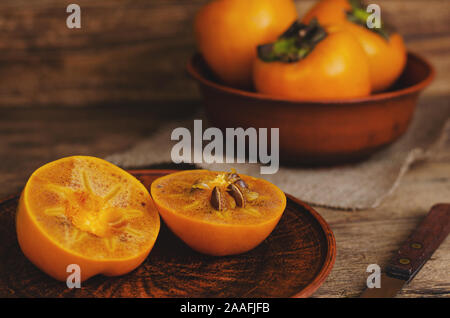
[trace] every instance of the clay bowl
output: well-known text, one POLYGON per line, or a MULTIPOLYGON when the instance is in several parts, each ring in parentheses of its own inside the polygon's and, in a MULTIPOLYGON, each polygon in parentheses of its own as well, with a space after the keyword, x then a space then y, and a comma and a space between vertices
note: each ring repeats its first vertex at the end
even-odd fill
POLYGON ((412 118, 419 94, 429 85, 434 76, 434 69, 426 60, 410 52, 406 67, 401 77, 389 91, 363 98, 331 101, 307 101, 279 98, 250 91, 241 90, 224 85, 217 80, 199 54, 192 57, 187 66, 188 72, 198 82, 204 101, 206 114, 212 125, 221 129, 242 127, 267 128, 279 128, 280 160, 285 163, 316 165, 331 165, 356 161, 363 159, 398 139, 407 129, 412 118))

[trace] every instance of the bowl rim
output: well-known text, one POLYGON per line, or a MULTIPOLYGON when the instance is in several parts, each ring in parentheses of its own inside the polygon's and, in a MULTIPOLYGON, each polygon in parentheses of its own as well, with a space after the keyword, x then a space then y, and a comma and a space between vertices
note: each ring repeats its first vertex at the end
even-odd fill
POLYGON ((358 104, 379 101, 388 100, 419 92, 426 88, 432 81, 436 74, 435 69, 427 59, 415 53, 408 51, 407 54, 407 59, 415 59, 427 69, 428 75, 421 81, 415 84, 398 90, 372 94, 366 97, 342 99, 318 100, 312 100, 289 98, 282 98, 275 96, 236 88, 215 82, 205 77, 202 73, 198 71, 194 65, 194 61, 200 58, 203 59, 202 55, 198 52, 193 55, 189 60, 186 67, 189 74, 196 80, 204 85, 229 94, 261 100, 267 100, 277 102, 295 104, 300 104, 305 103, 319 105, 342 104, 358 104))

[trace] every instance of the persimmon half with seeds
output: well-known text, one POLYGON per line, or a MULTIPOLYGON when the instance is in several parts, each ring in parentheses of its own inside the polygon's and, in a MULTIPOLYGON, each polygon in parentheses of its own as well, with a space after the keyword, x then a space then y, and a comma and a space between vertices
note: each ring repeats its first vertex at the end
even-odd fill
POLYGON ((162 177, 154 181, 151 186, 151 194, 163 220, 173 232, 177 236, 193 249, 202 253, 217 256, 232 255, 246 252, 254 248, 266 239, 278 223, 286 207, 286 196, 279 188, 265 180, 235 173, 217 172, 205 170, 187 170, 162 177))
POLYGON ((213 72, 226 84, 237 87, 248 88, 252 87, 252 68, 253 62, 256 57, 256 49, 259 44, 273 41, 298 17, 294 0, 215 0, 209 2, 201 8, 195 19, 194 28, 197 45, 200 52, 213 72))
POLYGON ((380 92, 389 88, 400 76, 406 64, 407 57, 406 48, 402 37, 389 26, 382 22, 380 28, 368 28, 367 21, 370 15, 366 10, 366 6, 360 0, 321 0, 308 12, 302 20, 305 23, 309 23, 312 19, 316 18, 321 24, 326 26, 340 24, 342 25, 357 38, 368 56, 369 62, 372 92, 380 92))
POLYGON ((115 276, 128 273, 141 264, 150 252, 158 235, 160 226, 159 216, 147 189, 135 178, 127 172, 104 160, 92 157, 74 156, 54 161, 39 168, 30 177, 21 195, 16 218, 16 227, 19 244, 25 256, 41 270, 58 280, 65 281, 69 274, 66 270, 68 265, 75 264, 79 266, 81 271, 81 281, 97 274, 103 274, 107 276, 115 276))
POLYGON ((297 21, 273 43, 258 46, 258 58, 255 62, 253 72, 255 88, 259 92, 277 97, 283 97, 291 99, 312 101, 319 100, 327 100, 364 97, 369 95, 371 91, 368 58, 360 44, 352 34, 338 26, 334 26, 326 28, 321 25, 314 19, 310 24, 306 25, 297 21))

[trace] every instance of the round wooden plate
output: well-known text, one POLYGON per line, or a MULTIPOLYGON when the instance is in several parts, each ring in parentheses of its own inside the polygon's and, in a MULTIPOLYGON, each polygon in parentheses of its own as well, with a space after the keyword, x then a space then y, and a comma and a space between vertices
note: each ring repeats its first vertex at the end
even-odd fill
MULTIPOLYGON (((43 273, 27 260, 18 246, 15 229, 15 215, 18 197, 14 196, 0 203, 0 291, 0 297, 231 297, 276 297, 307 297, 313 294, 325 280, 334 265, 336 253, 336 246, 333 233, 322 217, 310 207, 292 196, 288 195, 287 207, 282 218, 273 233, 260 245, 250 252, 235 256, 213 257, 200 254, 190 249, 163 224, 155 246, 146 261, 134 271, 124 276, 118 277, 97 276, 83 283, 81 289, 68 289, 66 284, 55 280, 43 273)), ((148 188, 154 179, 174 171, 172 170, 134 170, 130 171, 148 188)))

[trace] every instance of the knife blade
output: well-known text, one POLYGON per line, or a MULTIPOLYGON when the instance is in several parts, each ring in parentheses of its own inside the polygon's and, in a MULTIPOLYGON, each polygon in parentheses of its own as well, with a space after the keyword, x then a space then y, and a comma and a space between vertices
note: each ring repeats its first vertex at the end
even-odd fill
POLYGON ((438 204, 433 206, 425 218, 404 243, 389 263, 381 277, 381 288, 367 288, 360 296, 360 298, 388 298, 395 297, 398 292, 403 288, 405 284, 409 284, 432 255, 449 234, 450 230, 450 204, 438 204))

